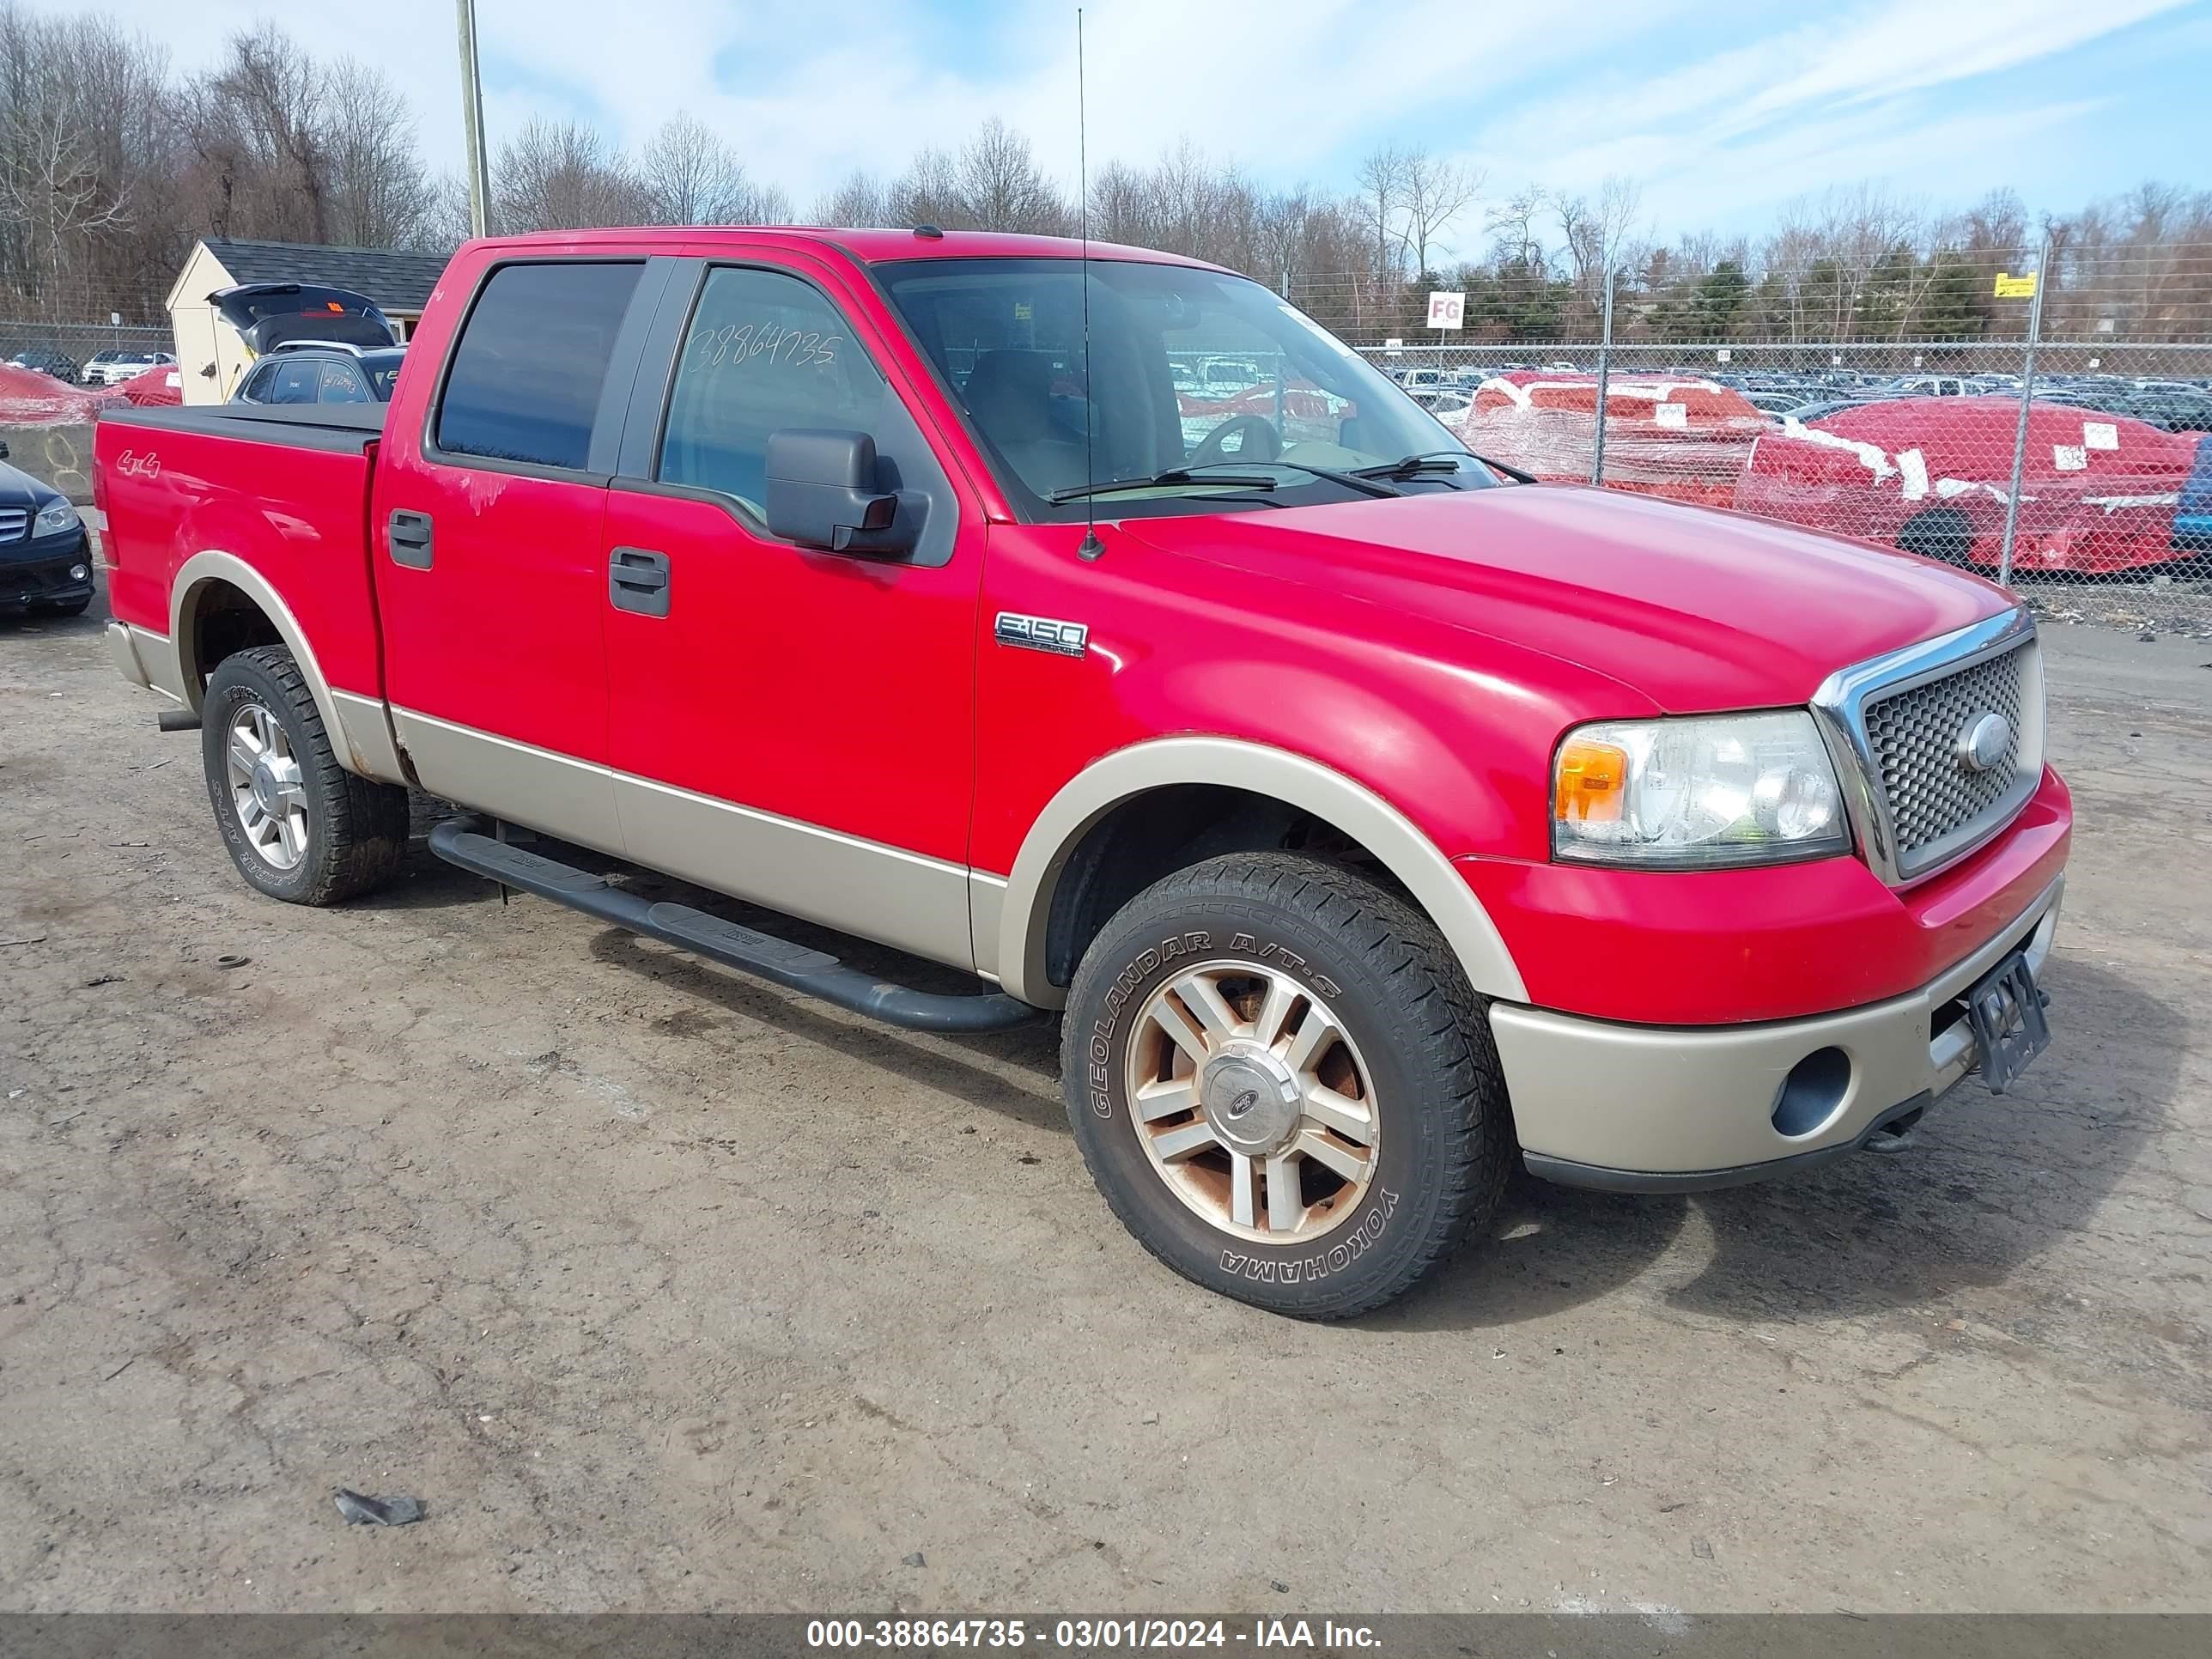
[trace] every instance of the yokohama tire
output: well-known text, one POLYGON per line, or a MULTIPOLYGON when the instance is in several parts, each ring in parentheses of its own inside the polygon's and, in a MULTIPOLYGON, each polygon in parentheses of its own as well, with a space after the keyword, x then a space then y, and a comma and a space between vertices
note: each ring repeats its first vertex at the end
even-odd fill
MULTIPOLYGON (((1085 953, 1071 990, 1063 1037, 1064 1085, 1073 1132, 1098 1188, 1131 1233, 1165 1264, 1208 1289, 1270 1310, 1305 1318, 1345 1319, 1382 1306, 1425 1277, 1495 1211, 1514 1150, 1502 1076, 1480 1006, 1443 938, 1430 922, 1393 896, 1334 865, 1275 852, 1216 857, 1154 884, 1115 915, 1085 953), (1213 1002, 1208 1033, 1242 1012, 1224 1047, 1264 1048, 1274 1028, 1261 997, 1285 999, 1285 1036, 1267 1051, 1295 1054, 1304 1023, 1325 1009, 1322 1024, 1340 1033, 1342 1088, 1361 1097, 1370 1126, 1365 1148, 1339 1142, 1294 1121, 1300 1108, 1271 1103, 1270 1074, 1249 1068, 1222 1085, 1233 1056, 1218 1054, 1206 1066, 1179 1057, 1164 1032, 1194 1004, 1182 988, 1207 976, 1233 994, 1213 1002), (1312 1164, 1251 1160, 1243 1209, 1213 1215, 1188 1193, 1234 1188, 1237 1158, 1206 1137, 1279 1110, 1295 1115, 1280 1133, 1300 1145, 1322 1145, 1330 1161, 1322 1183, 1341 1183, 1310 1210, 1312 1164), (1291 1170, 1286 1212, 1293 1218, 1279 1238, 1266 1236, 1274 1225, 1275 1170, 1291 1170), (1159 1149, 1180 1133, 1200 1147, 1186 1165, 1163 1161, 1159 1149), (1152 1110, 1171 1095, 1206 1103, 1156 1121, 1152 1110)), ((1297 1093, 1296 1077, 1279 1085, 1286 1101, 1297 1093)))
POLYGON ((258 891, 289 902, 318 906, 334 904, 372 890, 396 872, 404 852, 410 819, 406 790, 362 778, 339 765, 311 692, 289 649, 271 644, 237 653, 221 660, 210 680, 202 713, 203 765, 218 831, 242 877, 258 891), (231 769, 233 733, 240 723, 270 732, 286 753, 287 799, 304 818, 305 835, 264 852, 258 848, 243 820, 231 769))

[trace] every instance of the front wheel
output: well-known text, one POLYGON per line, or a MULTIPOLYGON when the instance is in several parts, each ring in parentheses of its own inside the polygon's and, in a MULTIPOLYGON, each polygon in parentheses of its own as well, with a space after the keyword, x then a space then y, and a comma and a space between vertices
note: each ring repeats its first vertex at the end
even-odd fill
POLYGON ((311 692, 289 648, 271 644, 224 657, 210 678, 202 712, 203 755, 206 781, 219 832, 240 873, 259 892, 290 902, 324 907, 365 893, 389 878, 398 867, 405 849, 410 813, 406 790, 359 777, 340 766, 311 692))
POLYGON ((1475 997, 1440 933, 1401 900, 1343 869, 1297 854, 1263 853, 1218 857, 1161 880, 1117 913, 1085 954, 1071 990, 1063 1041, 1065 1082, 1073 1131, 1097 1186, 1131 1233, 1168 1266, 1207 1288, 1273 1311, 1310 1318, 1349 1318, 1393 1300, 1441 1262, 1495 1210, 1513 1151, 1503 1078, 1475 997))

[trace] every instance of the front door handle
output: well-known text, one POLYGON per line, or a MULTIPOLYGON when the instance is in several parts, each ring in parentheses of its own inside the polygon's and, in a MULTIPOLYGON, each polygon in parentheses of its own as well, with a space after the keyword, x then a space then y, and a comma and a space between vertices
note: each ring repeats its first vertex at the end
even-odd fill
POLYGON ((671 573, 666 554, 629 546, 611 549, 609 562, 609 594, 616 608, 649 617, 665 617, 669 613, 671 573))
POLYGON ((412 568, 428 569, 433 563, 433 521, 428 514, 397 509, 390 514, 387 524, 387 543, 391 558, 396 563, 412 568))

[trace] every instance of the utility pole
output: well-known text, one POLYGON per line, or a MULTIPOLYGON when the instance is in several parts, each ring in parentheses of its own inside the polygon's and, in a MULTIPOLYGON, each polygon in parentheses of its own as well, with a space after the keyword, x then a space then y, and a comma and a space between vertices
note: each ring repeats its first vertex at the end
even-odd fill
POLYGON ((2034 367, 2045 298, 2052 276, 2053 234, 2047 221, 2038 256, 2034 289, 2031 301, 2014 448, 2006 505, 1998 577, 1999 585, 2009 586, 2013 571, 2014 545, 2017 526, 2034 380, 2034 367))
POLYGON ((461 73, 471 236, 479 239, 487 234, 489 185, 477 53, 474 0, 457 0, 459 44, 461 73))
POLYGON ((1597 368, 1595 395, 1595 424, 1590 483, 1601 486, 1603 480, 1611 349, 1613 327, 1615 276, 1610 256, 1605 270, 1600 346, 1597 368))

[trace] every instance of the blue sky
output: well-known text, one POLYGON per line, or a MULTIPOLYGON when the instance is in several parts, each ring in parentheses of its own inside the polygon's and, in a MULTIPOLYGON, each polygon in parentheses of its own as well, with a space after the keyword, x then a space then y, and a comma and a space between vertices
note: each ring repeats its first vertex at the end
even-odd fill
MULTIPOLYGON (((1729 0, 1260 0, 1214 7, 1192 0, 1094 0, 1086 6, 1091 155, 1146 161, 1183 137, 1268 183, 1347 187, 1360 154, 1383 140, 1417 144, 1482 167, 1493 200, 1529 182, 1590 191, 1611 173, 1640 183, 1645 232, 1664 240, 1701 228, 1757 233, 1789 199, 1866 180, 1946 207, 2008 185, 2034 208, 2064 210, 2150 177, 2212 188, 2205 101, 2212 83, 2212 0, 1831 0, 1814 9, 1729 0)), ((1073 7, 954 0, 776 0, 745 4, 669 0, 477 0, 492 146, 533 113, 593 118, 620 143, 636 143, 672 109, 688 108, 724 133, 760 175, 784 184, 801 208, 855 165, 895 172, 920 143, 952 144, 994 112, 1030 134, 1045 167, 1072 185, 1076 162, 1073 7)), ((408 92, 434 163, 457 167, 460 146, 451 0, 392 0, 373 9, 374 37, 318 39, 296 6, 277 14, 307 44, 376 61, 408 92)), ((105 8, 169 44, 180 68, 206 62, 223 32, 264 10, 249 0, 109 0, 105 8)))

